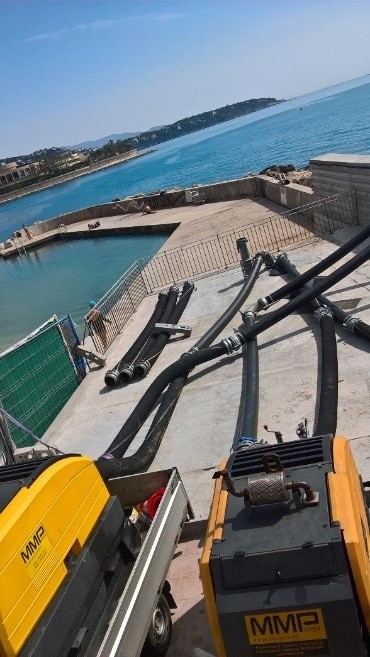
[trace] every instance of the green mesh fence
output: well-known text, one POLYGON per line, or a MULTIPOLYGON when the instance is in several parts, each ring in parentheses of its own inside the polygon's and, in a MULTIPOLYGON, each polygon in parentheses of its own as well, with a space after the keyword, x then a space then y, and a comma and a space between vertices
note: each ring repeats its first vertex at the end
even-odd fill
MULTIPOLYGON (((41 437, 79 384, 74 366, 60 330, 58 322, 51 320, 35 334, 0 356, 0 398, 4 409, 37 435, 41 437)), ((35 442, 20 429, 8 423, 12 439, 17 447, 32 446, 35 442)))

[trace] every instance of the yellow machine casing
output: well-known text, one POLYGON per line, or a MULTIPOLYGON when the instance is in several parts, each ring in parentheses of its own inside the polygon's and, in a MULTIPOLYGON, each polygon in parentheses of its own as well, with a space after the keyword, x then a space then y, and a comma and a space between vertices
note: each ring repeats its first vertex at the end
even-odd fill
POLYGON ((0 516, 0 657, 16 657, 67 575, 68 570, 65 562, 68 556, 77 556, 81 551, 109 499, 109 493, 96 467, 90 458, 78 456, 69 456, 47 464, 34 480, 20 489, 6 506, 0 516))
POLYGON ((348 440, 338 435, 333 442, 333 460, 334 472, 328 474, 329 499, 330 503, 332 520, 339 522, 342 532, 357 594, 367 628, 370 633, 370 539, 369 524, 366 512, 363 494, 358 473, 348 440))
MULTIPOLYGON (((369 525, 363 492, 358 472, 352 455, 349 441, 345 437, 337 436, 332 441, 331 449, 332 463, 332 471, 326 474, 327 500, 329 504, 331 521, 339 523, 344 549, 347 556, 359 610, 370 633, 370 540, 369 525)), ((229 494, 222 484, 222 478, 216 479, 204 547, 200 563, 200 573, 204 594, 205 603, 218 657, 226 657, 225 639, 222 632, 216 600, 216 592, 212 574, 211 559, 214 542, 222 541, 224 534, 225 518, 229 494)), ((221 463, 220 470, 225 469, 227 462, 226 460, 221 463)))

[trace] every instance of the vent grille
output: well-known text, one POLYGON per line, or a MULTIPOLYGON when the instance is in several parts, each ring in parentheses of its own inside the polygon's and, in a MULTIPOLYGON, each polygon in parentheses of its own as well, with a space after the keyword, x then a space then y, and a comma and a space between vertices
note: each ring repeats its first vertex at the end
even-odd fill
POLYGON ((323 462, 331 459, 330 448, 330 437, 320 437, 303 440, 296 440, 282 444, 272 445, 270 444, 246 449, 237 453, 230 457, 228 464, 228 469, 232 477, 238 477, 265 471, 262 464, 263 455, 267 452, 273 452, 278 454, 284 468, 286 468, 323 462))
POLYGON ((6 482, 28 479, 41 465, 45 463, 45 460, 32 460, 34 461, 23 462, 1 467, 0 470, 0 484, 6 482))

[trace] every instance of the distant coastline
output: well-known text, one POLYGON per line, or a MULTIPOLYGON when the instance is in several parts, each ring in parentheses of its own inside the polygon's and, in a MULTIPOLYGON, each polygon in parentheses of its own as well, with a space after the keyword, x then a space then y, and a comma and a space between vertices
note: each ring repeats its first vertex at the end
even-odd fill
POLYGON ((150 150, 143 152, 139 152, 137 151, 97 163, 88 166, 69 173, 68 173, 36 183, 27 187, 18 189, 0 196, 0 204, 3 204, 33 193, 37 193, 45 189, 69 182, 80 177, 108 168, 113 167, 128 161, 147 155, 154 151, 150 150))

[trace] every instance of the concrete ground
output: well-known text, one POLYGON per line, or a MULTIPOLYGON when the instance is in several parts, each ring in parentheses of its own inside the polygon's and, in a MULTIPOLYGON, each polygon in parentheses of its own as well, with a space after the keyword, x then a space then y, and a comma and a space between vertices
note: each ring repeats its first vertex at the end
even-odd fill
POLYGON ((14 247, 0 251, 0 255, 6 258, 16 255, 24 248, 29 251, 52 241, 61 239, 66 232, 69 239, 71 236, 96 238, 100 235, 143 233, 174 231, 160 250, 165 251, 180 247, 195 241, 208 238, 231 229, 238 229, 252 223, 258 223, 285 213, 287 209, 266 199, 258 198, 245 198, 236 200, 225 201, 197 206, 191 205, 160 210, 148 215, 144 215, 140 212, 123 214, 100 218, 101 226, 89 232, 88 225, 92 220, 81 221, 67 226, 63 229, 54 229, 36 236, 29 240, 25 238, 16 238, 14 247))
MULTIPOLYGON (((93 368, 43 437, 65 451, 81 451, 95 457, 104 452, 144 392, 161 370, 190 348, 214 322, 236 296, 242 283, 241 270, 236 267, 200 279, 180 322, 192 326, 192 335, 189 339, 172 338, 147 378, 131 384, 111 389, 104 386, 104 372, 113 366, 127 349, 143 327, 156 302, 156 295, 147 296, 108 351, 106 368, 93 368)), ((177 466, 183 478, 198 519, 207 517, 212 490, 212 473, 224 456, 228 455, 235 435, 238 419, 244 355, 238 353, 198 367, 189 377, 151 470, 177 466)), ((318 328, 310 314, 295 314, 265 332, 259 337, 260 383, 259 438, 274 442, 262 427, 263 423, 281 431, 286 439, 293 439, 298 422, 307 417, 312 430, 316 409, 318 328)), ((369 345, 339 327, 338 334, 339 380, 338 434, 345 434, 351 439, 361 474, 370 479, 369 404, 369 345)), ((368 262, 329 292, 332 300, 358 299, 355 315, 370 322, 370 266, 368 262)), ((320 240, 290 251, 292 261, 303 271, 335 248, 332 244, 320 240)), ((248 303, 266 295, 282 283, 281 277, 272 277, 264 270, 258 281, 248 303)), ((150 420, 144 424, 127 453, 134 453, 145 436, 150 420)), ((238 315, 220 335, 225 336, 241 322, 238 315)))
MULTIPOLYGON (((119 388, 107 389, 104 384, 105 370, 113 366, 132 343, 144 325, 156 302, 156 295, 147 296, 108 351, 106 368, 93 368, 43 438, 66 451, 78 451, 95 457, 104 452, 149 385, 162 369, 190 348, 222 313, 238 293, 243 282, 240 267, 234 267, 199 279, 181 322, 192 326, 192 336, 187 339, 172 338, 146 379, 119 388)), ((222 459, 228 455, 237 431, 243 371, 243 353, 237 353, 198 367, 190 376, 181 396, 159 450, 150 469, 158 470, 176 465, 180 471, 197 519, 207 519, 213 490, 212 475, 222 459)), ((259 336, 260 380, 259 438, 274 443, 273 434, 264 432, 263 423, 281 431, 285 440, 296 439, 295 428, 306 417, 312 431, 317 410, 318 328, 311 313, 292 315, 259 336)), ((370 386, 369 345, 338 326, 337 337, 339 365, 339 398, 337 434, 349 437, 360 475, 370 480, 369 392, 370 386)), ((198 565, 203 543, 200 537, 179 544, 169 572, 169 578, 178 607, 173 616, 173 638, 167 657, 205 657, 216 654, 206 617, 203 596, 198 573, 198 565)), ((370 323, 370 264, 366 263, 331 290, 327 295, 333 300, 347 300, 355 315, 370 323)), ((316 240, 311 243, 289 250, 289 256, 299 270, 304 271, 334 250, 333 242, 316 240)), ((280 287, 283 281, 280 277, 272 277, 263 270, 246 305, 280 287)), ((150 420, 143 427, 133 442, 128 453, 134 453, 145 436, 150 420)), ((222 338, 241 323, 239 314, 222 333, 222 338)), ((337 242, 346 240, 355 229, 349 228, 335 236, 337 242)))

